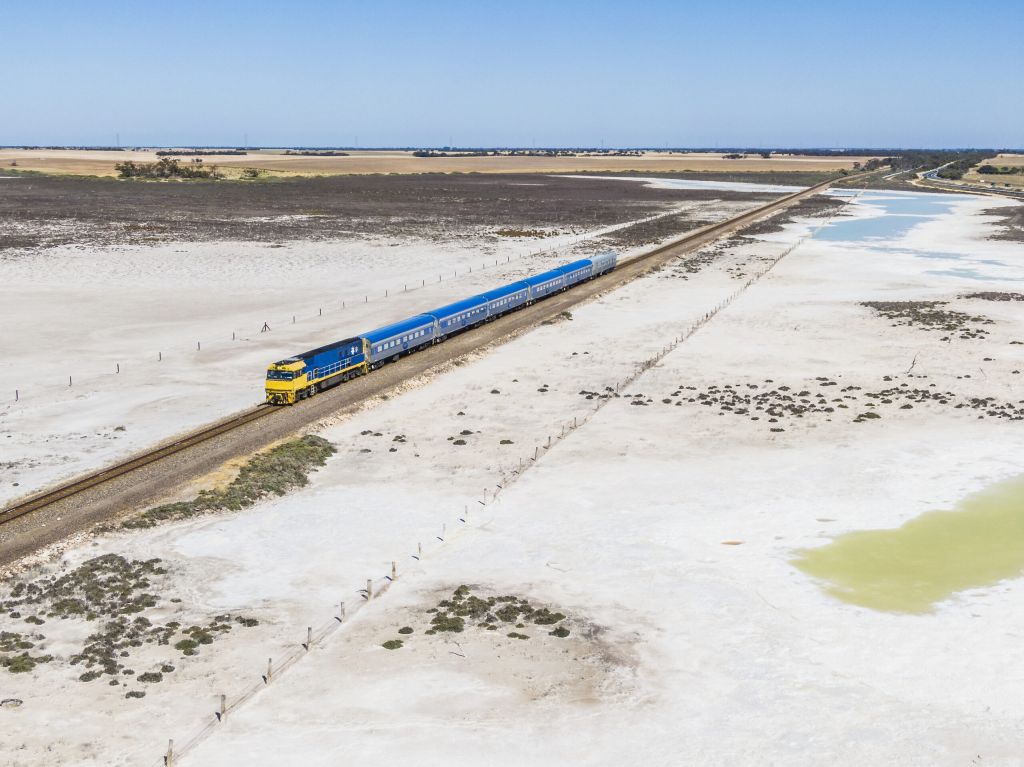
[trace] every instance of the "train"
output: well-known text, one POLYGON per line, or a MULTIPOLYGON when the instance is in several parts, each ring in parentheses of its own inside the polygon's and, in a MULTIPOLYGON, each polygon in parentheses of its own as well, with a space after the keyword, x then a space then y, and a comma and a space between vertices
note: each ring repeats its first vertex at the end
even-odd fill
POLYGON ((616 267, 618 259, 616 252, 608 251, 549 270, 408 318, 283 359, 268 366, 265 385, 266 403, 273 405, 291 405, 329 388, 366 374, 398 359, 444 341, 449 337, 488 322, 611 271, 616 267))

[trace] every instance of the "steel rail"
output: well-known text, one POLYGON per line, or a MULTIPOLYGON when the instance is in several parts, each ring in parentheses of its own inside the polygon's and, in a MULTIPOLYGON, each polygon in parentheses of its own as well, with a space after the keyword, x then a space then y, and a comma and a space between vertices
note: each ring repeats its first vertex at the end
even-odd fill
MULTIPOLYGON (((97 471, 88 473, 58 486, 27 497, 0 511, 0 526, 14 520, 171 456, 279 411, 278 407, 263 404, 163 443, 152 449, 97 471)), ((826 189, 838 180, 849 180, 862 174, 823 181, 807 188, 786 195, 765 205, 731 218, 688 233, 673 241, 619 263, 615 269, 603 276, 611 280, 625 267, 633 267, 666 254, 682 246, 699 244, 713 239, 723 232, 741 228, 749 223, 781 210, 800 199, 826 189)), ((570 287, 565 293, 570 293, 589 284, 585 282, 570 287)))

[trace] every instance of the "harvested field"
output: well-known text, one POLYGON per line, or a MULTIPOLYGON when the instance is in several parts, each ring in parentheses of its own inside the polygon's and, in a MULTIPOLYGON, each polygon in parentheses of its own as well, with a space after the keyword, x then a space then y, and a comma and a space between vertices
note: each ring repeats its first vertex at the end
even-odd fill
POLYGON ((269 242, 389 236, 415 236, 442 242, 489 234, 507 238, 509 232, 557 231, 565 233, 612 225, 662 212, 678 202, 768 200, 769 196, 718 190, 672 190, 597 178, 568 178, 507 175, 405 176, 345 176, 285 180, 260 185, 240 182, 152 183, 65 177, 27 177, 0 185, 0 250, 68 244, 85 245, 149 244, 174 241, 242 241, 269 242))
POLYGON ((978 168, 982 165, 991 165, 999 167, 1019 168, 1024 171, 1024 155, 1018 154, 1000 154, 987 159, 970 169, 962 178, 966 182, 988 186, 1005 187, 1019 190, 1024 188, 1024 172, 1004 174, 983 174, 978 172, 978 168))
MULTIPOLYGON (((283 150, 250 150, 249 154, 240 156, 203 156, 204 165, 215 164, 230 176, 239 176, 243 168, 257 168, 277 177, 309 175, 460 173, 549 173, 638 171, 643 172, 750 172, 791 171, 832 172, 852 168, 854 163, 868 161, 865 157, 831 157, 780 155, 766 159, 756 154, 742 159, 724 159, 721 153, 675 152, 646 152, 640 155, 521 156, 415 157, 412 152, 394 150, 372 151, 347 150, 348 156, 287 155, 283 150)), ((128 160, 136 162, 156 162, 156 150, 97 151, 88 150, 1 149, 0 167, 7 168, 16 163, 16 169, 56 174, 116 176, 115 164, 128 160)))

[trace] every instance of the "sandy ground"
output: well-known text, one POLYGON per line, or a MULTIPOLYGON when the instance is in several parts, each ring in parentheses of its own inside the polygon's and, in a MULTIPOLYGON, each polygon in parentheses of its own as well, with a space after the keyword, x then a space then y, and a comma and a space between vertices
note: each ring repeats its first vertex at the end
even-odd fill
MULTIPOLYGON (((237 242, 187 243, 99 248, 72 246, 27 251, 20 257, 0 260, 0 285, 5 329, 4 353, 0 363, 0 502, 143 448, 165 438, 262 401, 265 370, 270 362, 482 291, 605 248, 599 238, 627 224, 543 238, 467 237, 444 244, 406 238, 265 244, 237 242)), ((720 220, 761 203, 709 201, 672 205, 663 216, 682 211, 702 220, 720 220)))
MULTIPOLYGON (((523 172, 564 173, 583 171, 630 171, 651 172, 696 171, 716 172, 827 171, 852 168, 854 162, 865 162, 868 158, 855 156, 843 157, 824 157, 793 155, 780 155, 765 159, 755 154, 742 159, 727 160, 717 153, 681 153, 647 152, 639 156, 536 157, 524 156, 416 158, 411 152, 393 151, 351 151, 348 157, 318 157, 286 155, 279 150, 256 151, 244 156, 202 156, 205 165, 215 164, 230 171, 247 167, 264 169, 276 175, 312 175, 390 173, 519 173, 523 172)), ((123 161, 155 162, 158 158, 153 150, 98 151, 86 150, 0 149, 0 168, 83 175, 116 176, 115 164, 123 161)))
MULTIPOLYGON (((923 616, 878 613, 837 602, 789 564, 794 552, 849 530, 893 526, 1018 472, 1024 436, 1018 423, 931 403, 854 425, 851 412, 808 413, 777 424, 687 400, 710 386, 815 388, 826 378, 839 386, 935 385, 960 397, 1018 398, 1024 323, 1014 303, 958 300, 968 290, 1018 290, 1024 273, 1021 245, 988 240, 991 200, 963 199, 897 237, 863 242, 807 240, 676 350, 610 400, 588 399, 636 372, 634 368, 743 284, 746 277, 821 222, 798 222, 753 244, 738 244, 696 272, 671 266, 583 306, 568 321, 547 326, 320 431, 340 448, 304 491, 233 514, 93 540, 49 567, 65 569, 102 552, 164 559, 170 570, 161 588, 183 600, 162 610, 196 621, 223 611, 257 616, 260 626, 228 636, 190 659, 172 658, 179 669, 139 701, 124 699, 125 688, 76 682, 77 672, 57 662, 26 675, 0 675, 1 697, 18 697, 24 705, 0 709, 0 742, 11 764, 158 764, 169 737, 180 747, 196 743, 181 764, 449 764, 804 764, 1018 765, 1024 746, 1018 712, 1022 583, 1019 579, 957 595, 923 616), (533 623, 522 628, 527 641, 469 626, 462 634, 425 636, 431 606, 462 583, 484 594, 513 594, 564 612, 571 636, 558 640, 533 623), (859 304, 863 301, 940 299, 995 320, 983 338, 942 342, 938 334, 889 323, 859 304), (304 652, 305 627, 334 628, 339 600, 348 604, 347 621, 304 652), (381 588, 394 560, 400 578, 369 604, 358 593, 369 577, 381 588), (264 689, 265 659, 303 657, 264 689), (218 693, 236 697, 259 691, 214 725, 218 693), (962 270, 933 268, 936 254, 967 260, 962 270), (400 650, 382 649, 403 625, 414 629, 400 650), (575 417, 580 427, 557 439, 575 417)), ((885 201, 867 194, 852 205, 853 219, 871 219, 885 201)), ((81 629, 43 625, 55 654, 81 629)), ((133 662, 155 664, 175 655, 166 649, 133 662)))

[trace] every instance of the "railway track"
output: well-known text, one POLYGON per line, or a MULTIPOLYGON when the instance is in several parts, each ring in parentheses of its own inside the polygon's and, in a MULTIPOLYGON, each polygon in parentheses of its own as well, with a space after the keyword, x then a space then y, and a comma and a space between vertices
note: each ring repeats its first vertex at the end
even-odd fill
MULTIPOLYGON (((405 366, 405 381, 443 362, 439 355, 437 361, 430 357, 430 351, 451 349, 457 357, 552 316, 598 292, 616 287, 637 277, 680 251, 687 252, 781 210, 801 199, 824 190, 837 180, 829 180, 788 195, 735 217, 688 233, 671 242, 622 262, 612 272, 590 281, 579 284, 562 293, 462 334, 410 358, 429 358, 426 364, 405 366), (466 341, 473 338, 480 339, 475 345, 466 341)), ((33 513, 78 500, 88 492, 120 478, 127 478, 161 462, 241 429, 249 424, 275 421, 274 415, 289 411, 304 410, 310 413, 309 424, 326 415, 323 406, 333 404, 336 410, 374 395, 381 388, 387 389, 393 387, 378 370, 374 375, 364 377, 287 408, 260 405, 176 438, 120 462, 17 501, 0 512, 0 529, 33 513), (344 398, 337 395, 347 391, 352 396, 344 398)), ((15 552, 0 552, 0 564, 32 550, 26 544, 14 547, 15 552)), ((138 503, 142 498, 136 493, 130 500, 138 503)), ((403 366, 401 361, 384 369, 403 366)), ((267 442, 280 436, 273 432, 267 442)), ((85 522, 94 521, 84 514, 85 522)))
POLYGON ((256 407, 162 444, 153 449, 93 473, 85 475, 53 489, 29 497, 3 510, 0 514, 0 525, 10 521, 158 461, 165 457, 181 452, 274 412, 274 407, 267 405, 260 405, 256 407))

